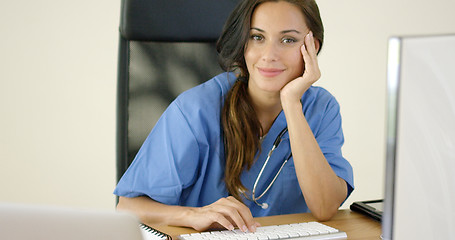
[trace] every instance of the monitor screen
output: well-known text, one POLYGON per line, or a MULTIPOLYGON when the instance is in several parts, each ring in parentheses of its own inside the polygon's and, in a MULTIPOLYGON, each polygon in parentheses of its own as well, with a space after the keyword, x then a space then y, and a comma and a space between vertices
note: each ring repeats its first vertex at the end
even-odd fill
POLYGON ((455 114, 455 35, 441 35, 435 36, 394 37, 389 40, 388 67, 388 99, 386 181, 385 203, 382 228, 384 239, 455 239, 455 114))

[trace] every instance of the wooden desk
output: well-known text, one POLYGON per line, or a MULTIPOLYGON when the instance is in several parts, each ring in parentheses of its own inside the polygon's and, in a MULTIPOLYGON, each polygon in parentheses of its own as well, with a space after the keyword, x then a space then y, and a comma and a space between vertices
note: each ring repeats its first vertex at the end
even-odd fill
MULTIPOLYGON (((380 239, 381 231, 381 223, 370 218, 355 212, 348 210, 339 210, 337 214, 330 221, 320 222, 338 229, 347 233, 348 239, 359 240, 376 240, 380 239)), ((295 223, 302 222, 316 221, 314 217, 309 213, 305 213, 301 214, 294 214, 263 217, 255 218, 263 226, 295 223)), ((176 240, 178 235, 190 233, 195 233, 196 231, 188 228, 168 226, 151 226, 172 236, 176 240)))

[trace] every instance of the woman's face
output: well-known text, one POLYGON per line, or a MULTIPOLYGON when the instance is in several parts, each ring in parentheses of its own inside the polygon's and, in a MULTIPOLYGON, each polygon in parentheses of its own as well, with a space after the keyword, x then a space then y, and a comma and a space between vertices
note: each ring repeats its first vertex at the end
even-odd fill
POLYGON ((303 44, 305 35, 309 32, 305 19, 300 9, 296 6, 290 3, 283 1, 277 2, 268 2, 260 4, 253 13, 251 23, 250 36, 246 47, 244 56, 249 74, 249 89, 255 91, 277 92, 290 81, 302 75, 304 65, 300 48, 303 44))

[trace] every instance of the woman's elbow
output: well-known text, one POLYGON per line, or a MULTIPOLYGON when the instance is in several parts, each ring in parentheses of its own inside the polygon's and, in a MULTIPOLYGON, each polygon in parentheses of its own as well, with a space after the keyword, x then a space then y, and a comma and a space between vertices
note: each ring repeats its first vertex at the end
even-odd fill
POLYGON ((130 198, 119 196, 118 202, 116 206, 116 210, 121 211, 130 211, 132 210, 131 203, 129 203, 133 200, 130 198))
POLYGON ((317 221, 327 221, 334 217, 337 213, 338 212, 338 208, 337 206, 335 207, 331 206, 333 207, 320 207, 319 209, 312 211, 311 210, 312 215, 316 218, 317 221))

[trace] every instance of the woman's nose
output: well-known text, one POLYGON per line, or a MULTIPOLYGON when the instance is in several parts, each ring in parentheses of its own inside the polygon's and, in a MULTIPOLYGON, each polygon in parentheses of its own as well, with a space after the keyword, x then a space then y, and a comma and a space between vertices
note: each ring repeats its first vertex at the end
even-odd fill
POLYGON ((262 60, 267 62, 271 62, 276 61, 279 59, 279 48, 276 43, 270 42, 269 42, 264 46, 262 54, 262 60))

